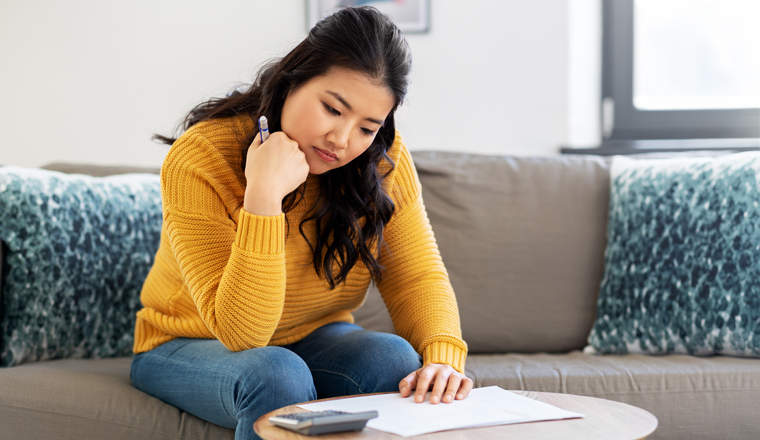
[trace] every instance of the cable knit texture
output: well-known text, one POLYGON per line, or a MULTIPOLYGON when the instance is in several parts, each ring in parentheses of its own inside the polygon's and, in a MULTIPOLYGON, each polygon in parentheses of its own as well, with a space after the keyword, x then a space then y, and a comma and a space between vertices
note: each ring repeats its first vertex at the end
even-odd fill
MULTIPOLYGON (((176 337, 216 338, 232 351, 297 342, 319 327, 332 322, 353 322, 352 312, 363 303, 372 276, 362 262, 356 263, 344 283, 331 290, 324 278, 317 275, 312 264, 312 251, 297 227, 317 199, 319 188, 318 176, 308 175, 304 199, 289 213, 274 217, 252 215, 242 209, 245 190, 245 177, 240 165, 246 135, 256 129, 253 120, 246 115, 233 118, 203 122, 191 127, 172 147, 165 160, 161 173, 164 220, 159 250, 141 294, 143 309, 137 313, 134 352, 144 352, 176 337)), ((384 277, 378 287, 389 310, 398 334, 408 340, 423 357, 424 363, 444 363, 463 373, 467 348, 462 338, 457 304, 422 201, 419 181, 410 156, 399 134, 388 153, 396 167, 384 183, 397 208, 384 233, 387 246, 379 258, 385 268, 384 277)), ((305 232, 313 243, 316 236, 314 221, 305 225, 305 232)))

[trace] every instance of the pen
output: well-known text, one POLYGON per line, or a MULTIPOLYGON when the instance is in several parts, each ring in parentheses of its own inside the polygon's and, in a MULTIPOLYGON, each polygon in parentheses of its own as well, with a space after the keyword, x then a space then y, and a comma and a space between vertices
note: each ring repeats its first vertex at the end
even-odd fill
POLYGON ((262 115, 259 119, 259 128, 261 140, 262 144, 265 140, 266 141, 269 136, 269 132, 268 121, 266 117, 262 115))

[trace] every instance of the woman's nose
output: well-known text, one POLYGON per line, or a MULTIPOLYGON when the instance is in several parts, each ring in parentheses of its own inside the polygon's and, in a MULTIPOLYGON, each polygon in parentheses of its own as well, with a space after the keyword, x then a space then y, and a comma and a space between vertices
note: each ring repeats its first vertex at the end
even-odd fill
POLYGON ((349 127, 340 125, 335 127, 330 131, 326 137, 326 140, 331 143, 337 148, 344 149, 348 147, 348 143, 350 131, 349 127))

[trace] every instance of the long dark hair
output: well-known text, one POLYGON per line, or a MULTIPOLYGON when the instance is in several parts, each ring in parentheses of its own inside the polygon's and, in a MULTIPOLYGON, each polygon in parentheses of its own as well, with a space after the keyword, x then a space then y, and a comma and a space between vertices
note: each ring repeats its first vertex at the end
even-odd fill
MULTIPOLYGON (((248 114, 256 121, 262 114, 268 118, 270 131, 281 131, 281 115, 286 96, 313 78, 326 74, 331 68, 340 67, 363 73, 389 89, 395 97, 395 104, 369 148, 349 164, 320 175, 320 197, 299 225, 299 230, 312 249, 314 266, 318 275, 324 274, 331 288, 345 281, 348 273, 361 258, 376 283, 383 277, 378 258, 384 244, 383 231, 396 207, 381 183, 395 166, 387 154, 395 138, 394 113, 406 96, 411 68, 411 51, 401 32, 388 17, 371 7, 344 8, 317 23, 306 38, 284 57, 261 68, 254 83, 245 91, 235 91, 222 98, 214 98, 198 105, 185 117, 180 127, 183 131, 202 121, 248 114), (309 241, 304 231, 304 223, 315 221, 317 233, 315 244, 309 241), (384 160, 388 165, 388 171, 382 175, 378 168, 384 160)), ((283 213, 292 210, 302 198, 304 185, 283 199, 283 213)), ((248 147, 256 133, 254 132, 242 147, 242 167, 244 171, 248 147)), ((170 145, 177 139, 156 134, 154 138, 170 145)))

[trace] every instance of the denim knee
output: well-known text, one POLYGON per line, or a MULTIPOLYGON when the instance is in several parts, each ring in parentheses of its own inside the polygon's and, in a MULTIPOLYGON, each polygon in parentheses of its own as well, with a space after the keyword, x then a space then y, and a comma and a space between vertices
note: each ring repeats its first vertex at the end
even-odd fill
POLYGON ((262 413, 262 406, 269 411, 292 404, 313 400, 317 398, 312 376, 308 366, 299 356, 287 349, 275 346, 255 348, 256 360, 247 364, 245 358, 241 359, 243 366, 238 375, 235 387, 235 401, 239 413, 249 411, 251 405, 256 406, 256 412, 262 413))
POLYGON ((390 392, 398 391, 399 382, 410 373, 420 368, 422 359, 406 340, 396 335, 369 331, 351 332, 344 341, 347 356, 340 360, 341 367, 336 366, 335 371, 343 370, 355 377, 360 393, 390 392))
POLYGON ((394 391, 398 391, 399 387, 399 382, 405 377, 422 366, 422 358, 406 340, 397 335, 383 333, 379 333, 382 343, 373 344, 372 349, 375 353, 373 357, 383 357, 382 368, 384 374, 376 375, 376 380, 374 385, 374 389, 365 391, 368 393, 394 391))

